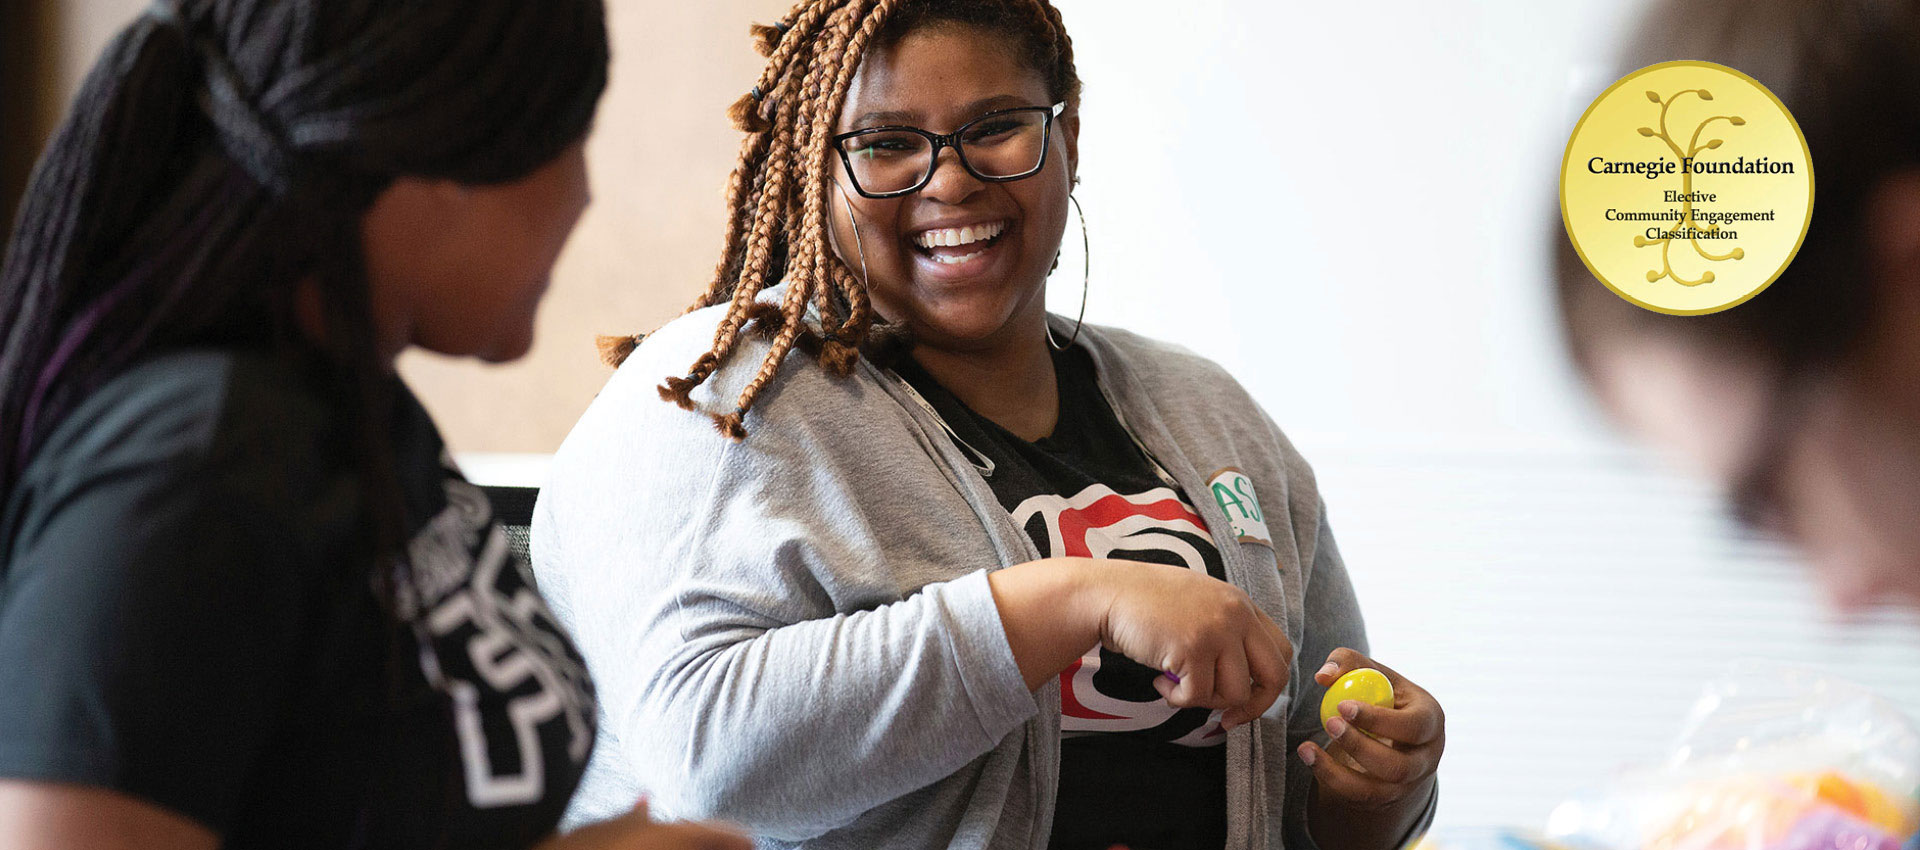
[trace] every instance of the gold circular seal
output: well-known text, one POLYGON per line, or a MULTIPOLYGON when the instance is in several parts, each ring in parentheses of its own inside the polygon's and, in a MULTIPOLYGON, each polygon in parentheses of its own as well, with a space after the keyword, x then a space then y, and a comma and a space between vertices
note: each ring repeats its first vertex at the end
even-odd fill
POLYGON ((1643 68, 1614 83, 1593 102, 1574 129, 1563 160, 1560 189, 1564 226, 1575 250, 1597 278, 1623 299, 1648 310, 1675 315, 1700 315, 1728 309, 1753 298, 1778 278, 1799 250, 1811 219, 1815 181, 1809 151, 1799 126, 1777 97, 1754 79, 1734 69, 1703 61, 1672 61, 1643 68))

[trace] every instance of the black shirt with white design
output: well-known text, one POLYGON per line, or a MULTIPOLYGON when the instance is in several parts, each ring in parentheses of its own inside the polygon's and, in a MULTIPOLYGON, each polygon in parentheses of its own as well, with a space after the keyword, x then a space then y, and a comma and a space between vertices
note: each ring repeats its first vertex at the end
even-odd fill
MULTIPOLYGON (((896 368, 947 423, 963 446, 993 461, 987 480, 1001 505, 1028 534, 1042 557, 1095 557, 1176 565, 1223 578, 1224 564, 1202 518, 1179 488, 1166 480, 1116 416, 1098 386, 1095 368, 1087 353, 1078 347, 1053 354, 1059 393, 1059 419, 1051 435, 1029 443, 971 410, 910 359, 896 368)), ((1218 849, 1225 841, 1225 735, 1219 727, 1220 713, 1203 708, 1176 709, 1162 698, 1152 682, 1162 673, 1100 646, 1061 673, 1062 719, 1061 770, 1051 846, 1054 850, 1105 849, 1117 843, 1139 850, 1218 849)))
POLYGON ((366 533, 349 413, 326 401, 317 371, 263 355, 201 350, 154 357, 91 394, 39 450, 5 504, 0 544, 0 777, 114 789, 176 812, 217 832, 227 848, 526 848, 552 833, 586 764, 594 739, 595 701, 583 662, 532 586, 525 563, 513 555, 481 492, 452 471, 434 424, 404 387, 394 382, 393 445, 405 511, 408 569, 393 571, 390 612, 377 583, 380 570, 366 533))

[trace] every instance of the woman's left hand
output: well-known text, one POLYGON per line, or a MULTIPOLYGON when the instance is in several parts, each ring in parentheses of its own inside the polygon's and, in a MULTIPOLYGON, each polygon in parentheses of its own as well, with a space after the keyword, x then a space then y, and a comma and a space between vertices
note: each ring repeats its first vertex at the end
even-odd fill
POLYGON ((1327 750, 1311 742, 1303 743, 1297 752, 1313 771, 1320 793, 1356 809, 1383 809, 1426 800, 1445 745, 1445 715, 1439 703, 1426 690, 1388 668, 1351 649, 1341 648, 1331 653, 1327 662, 1315 675, 1315 681, 1325 688, 1353 669, 1372 668, 1386 675, 1393 687, 1395 706, 1389 709, 1348 699, 1339 705, 1340 713, 1325 723, 1332 740, 1327 750))

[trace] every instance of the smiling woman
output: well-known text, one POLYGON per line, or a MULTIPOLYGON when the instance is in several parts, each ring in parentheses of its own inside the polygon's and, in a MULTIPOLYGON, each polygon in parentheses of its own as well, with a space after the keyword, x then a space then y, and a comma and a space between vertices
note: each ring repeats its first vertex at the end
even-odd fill
POLYGON ((612 339, 607 351, 620 368, 558 452, 534 519, 532 548, 541 583, 597 673, 612 730, 574 814, 601 815, 643 790, 670 813, 738 822, 770 846, 1282 848, 1377 850, 1400 846, 1430 815, 1445 726, 1440 706, 1417 684, 1393 674, 1394 706, 1347 705, 1322 728, 1316 709, 1326 685, 1369 660, 1357 606, 1307 464, 1230 375, 1186 350, 1046 313, 1045 292, 1067 228, 1079 164, 1080 82, 1060 12, 1042 0, 810 0, 755 35, 770 64, 731 114, 747 137, 729 186, 727 245, 710 287, 688 314, 647 336, 612 339))
MULTIPOLYGON (((1920 505, 1920 406, 1912 390, 1920 375, 1920 154, 1912 143, 1920 130, 1920 12, 1912 3, 1666 0, 1647 14, 1626 68, 1678 54, 1721 63, 1763 79, 1792 112, 1805 135, 1819 182, 1819 208, 1795 260, 1759 298, 1712 316, 1673 317, 1633 308, 1596 284, 1565 239, 1557 239, 1559 305, 1574 357, 1606 405, 1630 430, 1667 450, 1723 487, 1746 523, 1797 543, 1815 566, 1835 605, 1846 609, 1891 602, 1920 608, 1920 529, 1911 521, 1920 505), (1700 27, 1671 28, 1668 20, 1703 21, 1700 27)), ((1695 164, 1780 174, 1783 163, 1762 160, 1695 164)))

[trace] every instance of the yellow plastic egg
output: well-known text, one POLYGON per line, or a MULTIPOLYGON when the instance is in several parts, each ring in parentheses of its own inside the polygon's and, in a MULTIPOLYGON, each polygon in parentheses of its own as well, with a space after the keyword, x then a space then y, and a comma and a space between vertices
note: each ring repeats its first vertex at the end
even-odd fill
POLYGON ((1324 728, 1327 721, 1339 713, 1339 706, 1343 701, 1352 700, 1380 707, 1391 708, 1396 704, 1392 684, 1387 676, 1378 670, 1367 668, 1358 668, 1342 676, 1330 686, 1321 703, 1320 718, 1324 728))

